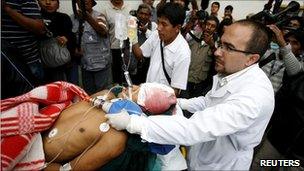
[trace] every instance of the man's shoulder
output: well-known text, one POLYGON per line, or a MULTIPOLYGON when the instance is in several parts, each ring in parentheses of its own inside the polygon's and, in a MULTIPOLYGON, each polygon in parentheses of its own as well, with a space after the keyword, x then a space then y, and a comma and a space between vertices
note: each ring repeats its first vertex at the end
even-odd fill
POLYGON ((183 53, 183 54, 185 53, 190 55, 191 51, 188 43, 184 37, 180 34, 179 34, 176 39, 177 42, 176 43, 177 48, 176 46, 177 50, 178 48, 179 53, 183 53))
POLYGON ((254 66, 252 66, 244 73, 238 76, 238 79, 235 80, 239 80, 237 84, 239 84, 245 89, 250 88, 253 93, 256 89, 256 91, 260 91, 260 89, 268 90, 270 93, 270 91, 273 92, 272 84, 264 72, 261 68, 259 68, 257 64, 254 64, 254 66), (242 81, 244 84, 239 83, 242 81))

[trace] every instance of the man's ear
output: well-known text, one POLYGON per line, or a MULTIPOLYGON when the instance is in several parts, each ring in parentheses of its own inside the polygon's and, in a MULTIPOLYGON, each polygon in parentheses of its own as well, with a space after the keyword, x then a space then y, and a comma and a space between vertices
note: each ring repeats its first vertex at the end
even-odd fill
POLYGON ((174 27, 177 34, 178 33, 179 33, 182 27, 183 26, 179 24, 174 27))
POLYGON ((260 58, 260 55, 258 54, 250 54, 250 55, 246 63, 244 64, 247 66, 251 66, 253 64, 258 62, 260 58))

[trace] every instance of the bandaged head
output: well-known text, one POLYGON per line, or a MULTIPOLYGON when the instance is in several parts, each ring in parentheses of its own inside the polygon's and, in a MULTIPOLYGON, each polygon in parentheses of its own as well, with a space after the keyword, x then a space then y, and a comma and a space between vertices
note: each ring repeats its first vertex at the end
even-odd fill
POLYGON ((167 111, 173 107, 174 107, 177 102, 177 101, 174 90, 170 87, 162 84, 154 83, 145 83, 140 85, 140 88, 138 93, 137 104, 138 104, 144 108, 145 112, 145 113, 154 114, 162 114, 167 111))

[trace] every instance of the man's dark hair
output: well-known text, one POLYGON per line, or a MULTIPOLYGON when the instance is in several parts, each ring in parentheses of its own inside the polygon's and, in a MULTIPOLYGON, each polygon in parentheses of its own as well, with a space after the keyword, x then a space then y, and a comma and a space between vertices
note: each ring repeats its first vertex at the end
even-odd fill
POLYGON ((152 9, 149 5, 144 3, 145 4, 140 4, 138 7, 137 12, 138 14, 140 10, 143 9, 148 9, 149 13, 151 14, 152 9))
POLYGON ((211 20, 215 21, 216 23, 216 31, 218 29, 219 25, 219 21, 217 17, 212 15, 211 15, 207 17, 206 21, 211 20))
POLYGON ((232 20, 228 18, 224 18, 220 23, 218 27, 218 30, 217 31, 220 37, 223 35, 224 30, 224 26, 228 26, 232 24, 234 22, 232 20))
POLYGON ((225 10, 228 10, 232 12, 233 11, 233 7, 230 5, 229 5, 225 7, 225 10))
POLYGON ((251 37, 247 43, 246 51, 253 52, 259 54, 261 58, 262 57, 268 48, 270 43, 270 34, 266 26, 263 24, 255 21, 244 19, 245 20, 240 20, 235 22, 235 24, 238 24, 244 26, 249 26, 252 30, 252 32, 251 37))
POLYGON ((169 21, 174 27, 178 25, 183 25, 185 17, 185 12, 180 5, 176 3, 169 2, 159 8, 157 11, 157 15, 159 19, 159 17, 164 17, 168 19, 169 21))
POLYGON ((304 19, 302 17, 298 16, 292 16, 294 17, 290 17, 289 21, 293 20, 297 20, 300 24, 300 28, 302 28, 303 30, 304 26, 304 19))
POLYGON ((285 38, 294 37, 301 45, 301 49, 304 50, 304 32, 299 30, 294 30, 296 31, 291 30, 293 31, 289 31, 284 37, 285 38))
POLYGON ((220 3, 216 1, 217 2, 214 2, 210 5, 212 6, 213 5, 217 5, 220 9, 220 3))

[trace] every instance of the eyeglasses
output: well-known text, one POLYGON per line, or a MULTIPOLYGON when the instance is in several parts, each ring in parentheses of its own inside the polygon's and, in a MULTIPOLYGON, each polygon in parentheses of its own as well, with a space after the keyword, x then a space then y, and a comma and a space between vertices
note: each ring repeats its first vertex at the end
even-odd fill
POLYGON ((220 43, 220 41, 217 45, 217 48, 219 48, 227 52, 237 52, 247 54, 258 54, 253 52, 247 51, 239 50, 235 48, 230 46, 229 44, 225 43, 220 43))

